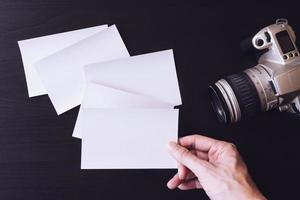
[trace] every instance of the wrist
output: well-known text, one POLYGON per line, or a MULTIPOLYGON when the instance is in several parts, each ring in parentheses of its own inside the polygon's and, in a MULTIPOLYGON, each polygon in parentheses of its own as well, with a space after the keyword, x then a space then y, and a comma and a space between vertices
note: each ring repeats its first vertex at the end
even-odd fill
POLYGON ((242 181, 244 182, 236 181, 237 180, 228 182, 226 182, 223 186, 223 187, 220 185, 222 189, 218 192, 214 192, 213 191, 211 195, 209 195, 212 200, 267 200, 261 193, 257 188, 256 186, 251 183, 242 181))
POLYGON ((256 191, 252 191, 247 194, 246 195, 246 196, 245 200, 247 199, 248 200, 248 199, 251 200, 267 200, 262 194, 259 190, 254 190, 256 191))
POLYGON ((236 187, 232 187, 231 190, 232 190, 231 192, 237 191, 240 194, 237 194, 237 199, 250 200, 267 200, 258 189, 257 187, 249 176, 242 181, 237 181, 239 182, 235 183, 236 187))

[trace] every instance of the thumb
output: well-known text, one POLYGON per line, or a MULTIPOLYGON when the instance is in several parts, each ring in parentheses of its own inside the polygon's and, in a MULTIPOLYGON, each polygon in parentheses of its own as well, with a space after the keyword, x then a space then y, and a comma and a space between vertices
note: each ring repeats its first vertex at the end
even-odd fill
POLYGON ((206 161, 199 158, 187 149, 186 148, 181 146, 174 142, 170 142, 168 146, 169 151, 172 157, 178 162, 182 164, 191 170, 194 174, 198 176, 205 173, 210 166, 210 163, 206 161))

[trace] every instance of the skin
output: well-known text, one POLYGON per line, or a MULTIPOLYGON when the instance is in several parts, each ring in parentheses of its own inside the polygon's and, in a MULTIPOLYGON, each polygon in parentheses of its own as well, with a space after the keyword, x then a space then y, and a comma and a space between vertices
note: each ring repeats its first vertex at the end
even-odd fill
POLYGON ((260 192, 251 178, 246 166, 239 153, 235 145, 230 143, 199 135, 191 135, 179 139, 178 143, 174 142, 170 142, 168 146, 169 151, 172 156, 178 163, 178 173, 173 176, 166 185, 170 189, 178 188, 182 190, 200 189, 204 189, 204 190, 211 200, 267 200, 260 192))

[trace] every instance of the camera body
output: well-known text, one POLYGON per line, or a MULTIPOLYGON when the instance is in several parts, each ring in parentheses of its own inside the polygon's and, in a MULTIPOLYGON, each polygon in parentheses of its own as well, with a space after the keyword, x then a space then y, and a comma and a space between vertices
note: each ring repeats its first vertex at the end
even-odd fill
POLYGON ((254 116, 261 112, 277 109, 280 111, 286 111, 291 113, 300 114, 300 55, 295 43, 296 39, 296 35, 286 19, 278 19, 276 23, 262 29, 252 38, 251 43, 252 47, 262 53, 258 60, 258 64, 251 68, 247 69, 241 73, 228 76, 218 81, 209 87, 209 92, 212 105, 220 121, 227 124, 240 121, 241 119, 254 116))

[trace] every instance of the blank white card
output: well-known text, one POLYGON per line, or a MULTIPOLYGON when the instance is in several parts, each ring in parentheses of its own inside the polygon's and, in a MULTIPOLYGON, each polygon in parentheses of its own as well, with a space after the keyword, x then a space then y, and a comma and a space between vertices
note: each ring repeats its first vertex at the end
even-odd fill
POLYGON ((128 109, 132 108, 133 109, 141 108, 146 109, 144 108, 153 109, 157 108, 164 109, 173 109, 174 106, 163 102, 156 99, 144 96, 134 94, 115 89, 92 83, 88 83, 85 92, 83 100, 79 110, 76 122, 72 136, 78 138, 84 138, 84 133, 82 129, 82 123, 83 119, 82 108, 91 108, 114 109, 124 109, 124 108, 128 109))
POLYGON ((100 109, 82 108, 83 118, 83 126, 84 136, 82 140, 82 148, 81 169, 88 169, 157 169, 176 168, 176 163, 168 153, 167 148, 168 141, 177 141, 178 109, 100 109))
POLYGON ((61 33, 44 36, 35 38, 18 41, 23 63, 26 80, 28 91, 29 97, 32 97, 47 94, 47 92, 42 83, 35 69, 34 64, 38 61, 51 55, 56 52, 76 43, 81 40, 86 38, 107 28, 107 25, 101 25, 103 26, 98 26, 72 31, 61 33))
POLYGON ((134 56, 128 58, 124 58, 116 60, 88 65, 85 68, 86 80, 109 87, 144 96, 151 97, 174 106, 182 104, 181 99, 176 70, 173 52, 173 50, 166 50, 157 52, 134 56))
POLYGON ((50 99, 58 115, 61 114, 81 104, 86 84, 86 80, 84 74, 84 66, 87 64, 106 61, 120 58, 129 57, 129 54, 115 25, 113 25, 106 29, 60 51, 36 63, 36 69, 46 89, 50 99))

